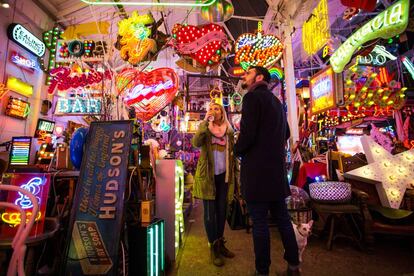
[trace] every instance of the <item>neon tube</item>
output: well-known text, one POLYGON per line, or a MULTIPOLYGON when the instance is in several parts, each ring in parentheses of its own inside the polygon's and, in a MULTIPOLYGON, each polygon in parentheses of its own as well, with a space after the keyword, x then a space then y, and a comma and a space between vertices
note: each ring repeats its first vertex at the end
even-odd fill
POLYGON ((95 0, 96 1, 90 0, 82 0, 80 1, 90 5, 114 5, 135 6, 172 6, 193 7, 204 7, 212 5, 216 0, 208 0, 204 3, 179 2, 178 3, 172 2, 161 3, 157 2, 136 1, 128 2, 123 1, 117 2, 107 2, 95 0))

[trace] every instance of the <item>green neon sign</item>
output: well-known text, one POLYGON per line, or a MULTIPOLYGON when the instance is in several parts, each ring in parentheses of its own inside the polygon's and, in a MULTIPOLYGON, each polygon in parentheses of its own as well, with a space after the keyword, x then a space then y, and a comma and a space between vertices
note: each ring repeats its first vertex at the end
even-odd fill
POLYGON ((350 62, 353 54, 360 46, 369 41, 378 38, 388 39, 401 33, 407 28, 409 16, 409 0, 400 0, 389 7, 359 29, 348 38, 332 55, 330 59, 330 62, 334 71, 338 73, 342 72, 346 64, 350 62))
POLYGON ((126 2, 124 1, 114 2, 111 0, 101 1, 103 0, 80 0, 80 1, 90 5, 114 5, 135 6, 172 6, 193 7, 204 7, 212 5, 216 0, 198 1, 200 0, 193 2, 194 1, 182 2, 153 2, 149 0, 150 1, 136 1, 126 2))

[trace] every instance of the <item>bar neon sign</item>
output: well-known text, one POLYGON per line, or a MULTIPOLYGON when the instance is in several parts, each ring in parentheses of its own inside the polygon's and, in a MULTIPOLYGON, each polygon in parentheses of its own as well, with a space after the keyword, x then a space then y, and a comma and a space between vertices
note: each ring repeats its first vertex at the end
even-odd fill
POLYGON ((100 98, 59 98, 56 105, 55 115, 77 115, 96 114, 100 114, 101 110, 102 102, 100 98))
POLYGON ((351 59, 354 52, 363 44, 374 39, 379 38, 387 39, 397 35, 403 32, 407 28, 409 16, 409 0, 400 0, 386 9, 359 29, 346 40, 332 55, 330 59, 330 62, 334 71, 338 73, 342 72, 345 66, 351 59))

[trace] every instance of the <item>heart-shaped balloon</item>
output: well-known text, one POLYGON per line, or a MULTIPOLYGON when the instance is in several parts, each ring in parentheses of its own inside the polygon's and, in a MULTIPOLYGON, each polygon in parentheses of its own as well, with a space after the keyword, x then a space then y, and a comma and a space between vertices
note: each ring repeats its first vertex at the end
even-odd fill
POLYGON ((227 36, 224 29, 220 25, 214 24, 208 24, 200 26, 184 25, 176 24, 173 29, 173 37, 171 44, 176 50, 179 55, 190 57, 202 66, 213 66, 219 63, 229 46, 227 36))
POLYGON ((134 107, 138 118, 144 121, 148 121, 159 112, 174 99, 178 89, 178 77, 174 70, 170 68, 159 68, 149 72, 141 72, 135 69, 127 69, 121 72, 116 78, 116 84, 118 93, 123 99, 124 103, 128 106, 134 107))
POLYGON ((245 33, 240 36, 237 40, 235 44, 236 55, 235 56, 235 63, 241 65, 245 70, 251 66, 256 66, 269 67, 281 58, 283 51, 283 46, 279 38, 273 35, 265 35, 260 31, 254 34, 252 33, 245 33))

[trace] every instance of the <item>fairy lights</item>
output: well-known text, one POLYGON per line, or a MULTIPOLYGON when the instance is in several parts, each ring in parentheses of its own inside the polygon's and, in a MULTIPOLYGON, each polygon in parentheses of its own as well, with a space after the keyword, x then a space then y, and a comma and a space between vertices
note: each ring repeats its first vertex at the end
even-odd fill
POLYGON ((129 62, 130 64, 135 65, 145 59, 149 52, 155 52, 157 47, 156 46, 156 41, 148 37, 151 35, 151 28, 147 26, 155 22, 152 14, 139 15, 135 10, 130 17, 126 19, 121 20, 118 24, 118 35, 121 37, 119 41, 121 46, 120 53, 122 59, 129 62))
POLYGON ((229 43, 224 29, 220 25, 214 24, 209 24, 198 26, 176 24, 172 30, 173 38, 170 43, 181 57, 189 58, 196 61, 200 66, 205 67, 209 66, 210 67, 219 64, 229 49, 229 43))
POLYGON ((251 66, 257 66, 270 67, 282 57, 283 51, 283 45, 280 40, 280 39, 273 35, 264 35, 263 30, 259 30, 255 33, 247 33, 243 34, 236 40, 235 45, 235 49, 236 53, 235 58, 235 63, 241 65, 245 70, 251 66))
POLYGON ((317 6, 312 12, 311 17, 303 24, 302 35, 302 44, 305 50, 309 55, 313 55, 327 43, 330 37, 330 27, 329 20, 328 5, 327 0, 321 0, 317 6))

